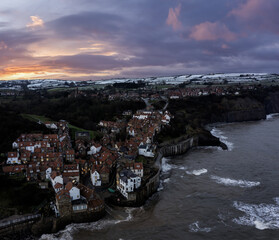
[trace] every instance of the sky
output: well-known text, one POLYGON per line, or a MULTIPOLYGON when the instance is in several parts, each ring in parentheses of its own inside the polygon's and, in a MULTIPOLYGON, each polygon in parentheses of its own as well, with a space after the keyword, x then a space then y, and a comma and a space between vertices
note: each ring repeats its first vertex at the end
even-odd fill
POLYGON ((88 80, 130 77, 170 76, 172 75, 235 72, 239 73, 250 72, 278 73, 279 61, 279 0, 273 0, 100 0, 0 0, 0 80, 51 78, 75 80, 88 80))

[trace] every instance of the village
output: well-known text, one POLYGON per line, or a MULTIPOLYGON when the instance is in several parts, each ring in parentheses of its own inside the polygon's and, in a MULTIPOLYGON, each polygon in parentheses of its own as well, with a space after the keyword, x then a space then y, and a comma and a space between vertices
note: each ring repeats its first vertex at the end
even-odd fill
POLYGON ((8 175, 23 174, 29 182, 37 182, 41 189, 53 188, 54 201, 50 203, 51 207, 56 218, 81 216, 95 215, 104 212, 106 197, 114 198, 120 204, 137 201, 137 193, 142 191, 154 174, 158 175, 159 169, 154 167, 154 161, 157 154, 157 145, 153 141, 155 134, 159 133, 164 126, 169 124, 172 117, 168 111, 156 111, 148 108, 144 110, 138 110, 133 115, 132 111, 123 111, 123 118, 116 121, 100 121, 99 126, 103 137, 98 141, 91 139, 89 132, 75 132, 75 140, 72 140, 68 123, 64 119, 57 122, 49 121, 42 123, 54 133, 50 134, 35 133, 35 134, 22 133, 12 144, 13 151, 7 153, 6 163, 2 165, 3 172, 8 175))

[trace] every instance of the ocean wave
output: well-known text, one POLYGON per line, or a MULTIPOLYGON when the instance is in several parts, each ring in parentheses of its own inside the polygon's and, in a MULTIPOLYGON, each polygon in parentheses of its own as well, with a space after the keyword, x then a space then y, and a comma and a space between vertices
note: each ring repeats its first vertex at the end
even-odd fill
POLYGON ((208 227, 200 227, 199 225, 199 221, 198 221, 196 222, 195 222, 189 225, 189 231, 192 232, 207 232, 207 233, 211 231, 212 229, 208 227))
POLYGON ((199 175, 207 173, 208 171, 208 170, 204 168, 202 169, 190 171, 186 171, 187 174, 192 175, 199 176, 199 175))
POLYGON ((167 173, 168 172, 173 168, 175 167, 173 165, 168 163, 169 159, 167 158, 162 158, 162 173, 167 173))
POLYGON ((221 184, 228 186, 237 186, 243 188, 249 188, 254 187, 260 185, 260 182, 251 181, 241 180, 237 180, 228 178, 224 178, 213 175, 212 174, 211 179, 215 180, 216 183, 221 184))
POLYGON ((229 151, 232 151, 234 147, 234 144, 231 142, 227 141, 228 138, 225 136, 224 136, 222 131, 221 130, 214 127, 211 131, 211 134, 216 137, 220 139, 221 142, 227 145, 229 151))
POLYGON ((184 166, 182 166, 171 164, 169 163, 170 159, 168 158, 162 158, 162 173, 168 173, 169 171, 173 169, 185 170, 188 168, 184 166))
POLYGON ((51 234, 43 234, 40 239, 41 240, 68 240, 72 240, 73 238, 74 233, 76 233, 81 230, 89 230, 91 231, 104 229, 112 225, 118 224, 122 222, 132 221, 133 217, 133 212, 135 211, 142 210, 142 208, 127 208, 126 207, 125 212, 129 215, 123 220, 103 219, 95 222, 87 223, 77 223, 79 224, 74 223, 67 225, 65 229, 58 232, 59 233, 51 234))
POLYGON ((215 149, 219 150, 223 150, 221 147, 217 146, 199 146, 195 148, 200 149, 210 149, 217 150, 215 149))
POLYGON ((163 181, 164 183, 168 183, 170 180, 170 178, 165 179, 163 181))
POLYGON ((274 114, 270 114, 266 115, 266 120, 270 120, 274 118, 279 116, 279 113, 272 113, 274 114))
POLYGON ((276 199, 277 204, 248 204, 240 202, 235 202, 234 201, 233 206, 240 211, 245 213, 245 215, 241 217, 233 219, 233 222, 240 225, 252 226, 260 230, 271 229, 279 229, 279 206, 277 201, 276 199))

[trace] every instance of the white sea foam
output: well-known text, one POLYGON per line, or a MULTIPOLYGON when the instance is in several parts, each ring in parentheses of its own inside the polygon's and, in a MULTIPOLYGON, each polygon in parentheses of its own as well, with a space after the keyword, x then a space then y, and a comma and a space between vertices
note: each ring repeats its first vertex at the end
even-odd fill
POLYGON ((162 161, 162 172, 165 173, 169 172, 174 166, 168 163, 169 159, 167 158, 163 158, 162 161))
POLYGON ((188 168, 184 166, 181 166, 177 168, 180 170, 186 170, 188 168))
POLYGON ((164 188, 162 181, 160 181, 159 186, 157 189, 157 191, 162 191, 164 188))
POLYGON ((207 232, 207 233, 211 231, 211 228, 207 227, 200 227, 199 225, 199 221, 198 221, 196 222, 195 222, 189 225, 189 231, 192 232, 207 232))
POLYGON ((186 171, 187 174, 192 175, 198 176, 204 174, 208 172, 208 170, 204 168, 202 169, 190 171, 186 171))
POLYGON ((163 181, 164 183, 168 183, 170 180, 170 178, 165 179, 163 181))
POLYGON ((266 120, 270 120, 274 118, 274 117, 278 117, 279 115, 279 113, 272 113, 274 114, 270 114, 266 115, 266 120))
POLYGON ((277 197, 276 204, 248 204, 240 202, 234 202, 233 206, 240 211, 245 213, 245 215, 241 217, 237 218, 234 218, 233 221, 234 222, 241 225, 252 226, 260 230, 271 229, 279 229, 279 208, 278 199, 277 197))
POLYGON ((260 185, 260 182, 251 181, 241 180, 237 180, 228 178, 224 178, 213 175, 211 177, 216 183, 221 184, 228 186, 237 186, 243 188, 249 188, 254 187, 260 185))
POLYGON ((167 173, 172 169, 186 170, 187 168, 188 167, 176 165, 169 163, 170 159, 168 158, 162 158, 162 173, 167 173))
POLYGON ((211 134, 216 137, 220 139, 221 142, 227 145, 229 151, 232 151, 234 147, 234 144, 231 142, 227 141, 228 138, 225 136, 224 136, 222 131, 221 130, 214 127, 211 131, 211 134))
POLYGON ((73 239, 73 234, 79 231, 80 230, 89 230, 91 231, 104 229, 112 225, 118 224, 122 222, 132 221, 133 217, 133 212, 136 210, 143 210, 140 208, 126 208, 125 210, 128 215, 124 220, 103 219, 95 222, 88 223, 84 223, 76 224, 74 223, 67 225, 65 229, 58 232, 59 233, 51 234, 43 234, 40 239, 41 240, 56 240, 60 239, 64 240, 69 240, 73 239))

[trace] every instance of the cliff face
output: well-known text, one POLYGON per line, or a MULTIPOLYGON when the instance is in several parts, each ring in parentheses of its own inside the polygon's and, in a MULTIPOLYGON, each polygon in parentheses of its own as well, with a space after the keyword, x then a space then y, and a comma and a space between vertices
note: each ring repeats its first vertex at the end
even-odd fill
POLYGON ((279 113, 279 92, 272 92, 274 93, 269 93, 269 94, 265 100, 264 102, 265 106, 265 109, 267 114, 274 113, 279 113))
POLYGON ((250 121, 264 119, 266 118, 266 112, 264 104, 255 99, 247 97, 243 98, 239 97, 241 98, 231 99, 223 98, 219 106, 222 111, 221 111, 217 113, 213 113, 211 116, 211 122, 235 122, 250 121))

